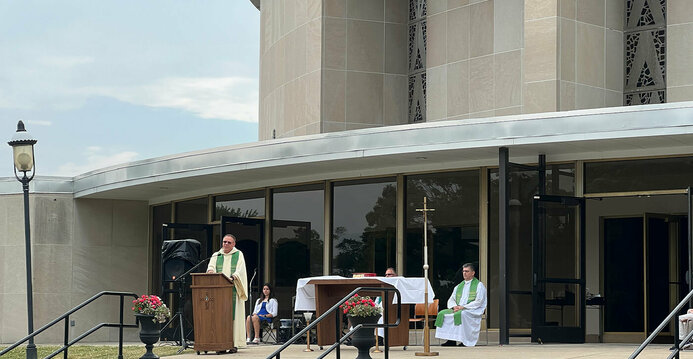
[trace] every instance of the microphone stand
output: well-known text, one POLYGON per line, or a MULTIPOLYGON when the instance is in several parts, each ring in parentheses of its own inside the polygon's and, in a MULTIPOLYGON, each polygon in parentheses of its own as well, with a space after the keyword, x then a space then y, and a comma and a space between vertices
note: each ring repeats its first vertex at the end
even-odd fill
POLYGON ((250 280, 248 284, 248 287, 251 289, 247 291, 249 292, 248 293, 249 301, 248 299, 249 307, 249 312, 247 313, 251 313, 251 316, 254 309, 254 305, 252 299, 252 283, 257 273, 257 268, 255 268, 253 275, 250 280))
POLYGON ((203 263, 207 262, 211 257, 211 256, 203 260, 181 275, 174 279, 170 282, 177 283, 179 291, 179 302, 178 309, 176 313, 161 329, 162 331, 174 322, 177 316, 179 323, 181 348, 178 351, 178 355, 179 354, 188 348, 191 348, 186 341, 185 336, 184 329, 183 312, 183 308, 185 303, 184 299, 185 295, 185 280, 188 275, 199 267, 203 263))

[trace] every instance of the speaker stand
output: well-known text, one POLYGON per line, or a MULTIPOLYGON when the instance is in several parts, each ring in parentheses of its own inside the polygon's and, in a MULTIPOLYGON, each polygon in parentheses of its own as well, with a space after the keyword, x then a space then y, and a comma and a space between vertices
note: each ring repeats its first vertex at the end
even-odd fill
POLYGON ((178 319, 178 323, 180 339, 180 344, 181 348, 178 350, 178 354, 182 353, 185 349, 192 348, 192 346, 189 346, 186 340, 184 321, 183 308, 185 307, 186 301, 184 292, 185 288, 184 281, 177 283, 179 287, 179 302, 178 309, 175 315, 162 327, 162 331, 173 323, 178 319))

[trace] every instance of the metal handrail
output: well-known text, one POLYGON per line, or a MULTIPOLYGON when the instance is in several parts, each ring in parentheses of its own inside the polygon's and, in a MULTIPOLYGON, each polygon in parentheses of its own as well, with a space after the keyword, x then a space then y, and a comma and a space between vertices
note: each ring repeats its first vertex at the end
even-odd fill
POLYGON ((119 333, 119 352, 118 359, 123 359, 122 349, 123 345, 123 328, 137 328, 137 324, 123 324, 123 318, 124 296, 131 296, 136 299, 138 295, 134 293, 128 292, 102 291, 72 309, 64 314, 23 338, 0 352, 0 357, 15 348, 61 321, 64 320, 65 325, 64 334, 64 346, 49 355, 45 358, 51 358, 63 352, 65 359, 68 357, 68 348, 97 330, 103 327, 116 327, 120 328, 119 333), (95 300, 103 296, 120 296, 120 308, 119 323, 100 323, 95 326, 73 340, 68 342, 69 328, 69 316, 95 300))
MULTIPOLYGON (((634 359, 644 350, 646 346, 650 344, 658 334, 662 331, 684 306, 689 301, 693 298, 693 289, 669 314, 647 338, 629 357, 629 359, 634 359)), ((674 348, 669 358, 673 358, 674 357, 679 358, 679 352, 682 347, 693 334, 693 332, 686 336, 686 338, 680 344, 678 341, 678 325, 675 325, 674 348)))
MULTIPOLYGON (((322 358, 329 354, 332 350, 336 349, 336 359, 340 359, 340 350, 339 345, 352 335, 355 331, 361 328, 388 328, 400 326, 401 318, 401 294, 395 287, 358 287, 344 297, 328 310, 281 346, 281 347, 267 357, 267 359, 274 358, 280 359, 280 353, 304 334, 316 326, 320 322, 326 318, 334 312, 336 315, 335 329, 338 334, 340 332, 341 316, 342 312, 339 310, 339 306, 359 292, 362 291, 379 291, 386 292, 394 292, 397 297, 397 317, 395 323, 389 323, 389 300, 382 301, 383 305, 383 317, 384 319, 382 324, 359 324, 343 336, 335 343, 326 350, 318 359, 322 358)), ((384 330, 384 358, 389 359, 389 331, 384 330)))

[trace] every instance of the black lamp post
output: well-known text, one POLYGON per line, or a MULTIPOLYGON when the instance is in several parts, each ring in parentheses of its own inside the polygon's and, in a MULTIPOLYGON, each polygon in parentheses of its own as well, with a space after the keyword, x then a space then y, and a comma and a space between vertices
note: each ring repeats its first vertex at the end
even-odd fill
MULTIPOLYGON (((33 145, 37 142, 26 130, 22 121, 18 121, 17 130, 15 134, 8 143, 13 149, 14 167, 14 172, 17 179, 22 183, 24 203, 25 236, 26 258, 27 305, 28 315, 28 334, 33 333, 33 310, 31 250, 29 213, 29 182, 33 179, 35 172, 34 166, 35 162, 33 145), (23 172, 22 178, 19 176, 18 172, 23 172), (26 173, 31 171, 30 178, 26 173)), ((37 359, 37 351, 33 336, 30 337, 26 351, 26 359, 37 359)))

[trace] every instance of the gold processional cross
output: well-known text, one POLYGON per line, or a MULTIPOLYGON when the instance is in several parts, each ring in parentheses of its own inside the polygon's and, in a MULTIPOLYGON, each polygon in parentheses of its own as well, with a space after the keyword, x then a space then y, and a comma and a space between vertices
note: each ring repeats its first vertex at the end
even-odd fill
POLYGON ((415 210, 419 212, 423 212, 423 216, 424 224, 423 228, 424 232, 424 247, 423 256, 424 281, 425 279, 424 288, 424 313, 425 317, 424 340, 424 351, 415 353, 416 356, 437 356, 439 352, 430 352, 430 340, 428 324, 428 309, 429 305, 428 290, 429 285, 428 276, 428 271, 429 267, 428 263, 427 228, 428 219, 426 214, 436 210, 427 207, 427 197, 423 197, 423 208, 415 210))

